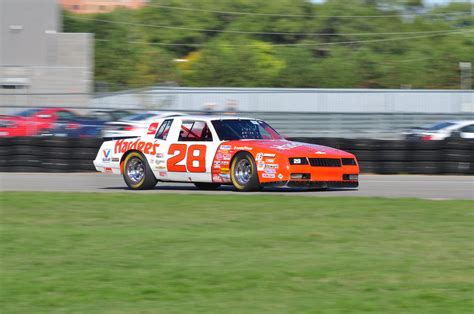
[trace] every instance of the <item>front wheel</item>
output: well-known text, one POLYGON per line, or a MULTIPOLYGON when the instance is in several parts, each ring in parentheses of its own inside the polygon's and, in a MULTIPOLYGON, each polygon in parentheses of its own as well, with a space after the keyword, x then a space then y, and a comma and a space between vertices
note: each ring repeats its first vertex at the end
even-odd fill
POLYGON ((129 188, 132 189, 142 190, 151 189, 156 185, 157 181, 148 164, 145 158, 141 153, 137 152, 132 152, 126 156, 123 165, 123 176, 126 183, 129 188))
POLYGON ((236 155, 231 164, 231 179, 234 186, 237 190, 242 191, 256 191, 260 189, 260 185, 254 159, 250 153, 245 152, 241 152, 236 155))

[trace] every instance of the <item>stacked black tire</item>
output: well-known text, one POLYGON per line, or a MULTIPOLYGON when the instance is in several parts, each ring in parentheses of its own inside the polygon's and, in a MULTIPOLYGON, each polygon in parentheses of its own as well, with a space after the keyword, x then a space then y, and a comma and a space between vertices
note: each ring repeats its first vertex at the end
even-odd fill
MULTIPOLYGON (((357 157, 362 173, 391 174, 451 174, 470 175, 474 174, 474 140, 418 141, 402 141, 363 139, 322 138, 293 138, 292 140, 338 148, 352 153, 357 157)), ((103 141, 102 139, 88 138, 32 137, 19 137, 17 138, 0 138, 0 172, 70 172, 95 171, 92 161, 94 160, 103 141)))
POLYGON ((15 138, 0 138, 0 172, 71 172, 94 171, 93 161, 97 154, 99 148, 102 143, 102 139, 88 138, 42 137, 19 137, 15 138))
POLYGON ((424 141, 385 140, 363 139, 319 138, 293 138, 292 140, 327 146, 341 149, 353 153, 357 158, 362 173, 391 174, 453 174, 470 175, 474 174, 474 140, 466 140, 424 141))

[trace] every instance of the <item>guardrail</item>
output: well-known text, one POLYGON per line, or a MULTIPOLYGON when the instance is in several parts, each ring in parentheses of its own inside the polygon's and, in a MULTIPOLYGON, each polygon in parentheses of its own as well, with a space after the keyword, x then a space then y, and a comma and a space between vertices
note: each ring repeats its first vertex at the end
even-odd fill
MULTIPOLYGON (((358 139, 332 138, 298 137, 291 140, 334 147, 353 153, 357 158, 362 173, 391 174, 447 174, 470 175, 474 174, 474 140, 420 141, 390 140, 358 139)), ((95 171, 92 161, 95 157, 103 140, 95 138, 36 137, 15 137, 11 138, 0 138, 0 172, 74 172, 95 171)))

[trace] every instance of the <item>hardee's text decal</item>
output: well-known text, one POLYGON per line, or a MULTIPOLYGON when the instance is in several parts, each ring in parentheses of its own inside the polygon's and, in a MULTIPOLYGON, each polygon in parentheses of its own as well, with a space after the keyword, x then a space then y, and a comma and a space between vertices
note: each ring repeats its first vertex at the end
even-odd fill
POLYGON ((115 144, 114 153, 116 154, 120 153, 124 153, 130 150, 136 150, 140 151, 145 154, 150 155, 156 155, 157 148, 160 147, 158 143, 143 141, 139 139, 132 141, 122 140, 124 139, 120 140, 117 140, 115 144))

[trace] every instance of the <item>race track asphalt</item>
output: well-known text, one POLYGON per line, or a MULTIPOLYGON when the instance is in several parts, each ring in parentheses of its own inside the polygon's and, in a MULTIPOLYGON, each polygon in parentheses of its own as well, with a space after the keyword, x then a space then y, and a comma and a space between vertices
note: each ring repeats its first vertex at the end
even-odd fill
MULTIPOLYGON (((439 200, 450 199, 474 199, 474 176, 432 176, 410 175, 360 175, 360 186, 358 190, 311 191, 288 189, 266 189, 261 192, 254 192, 249 194, 257 194, 270 195, 275 194, 299 196, 356 196, 389 197, 418 198, 439 200)), ((114 192, 147 193, 214 194, 218 195, 239 193, 229 186, 224 186, 215 191, 200 191, 191 184, 165 183, 159 183, 154 190, 146 191, 132 191, 127 189, 121 175, 109 175, 97 173, 0 173, 0 191, 32 191, 65 192, 114 192)))

